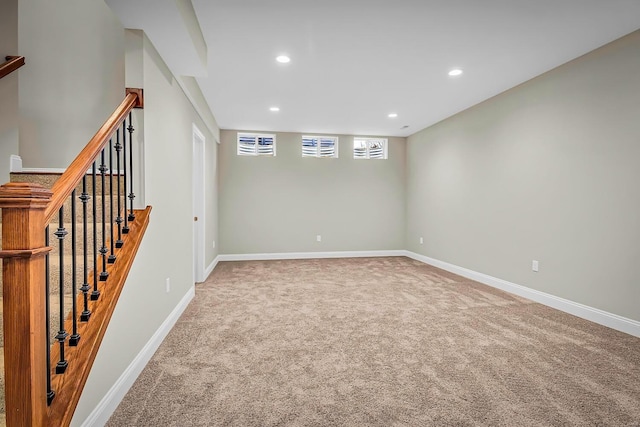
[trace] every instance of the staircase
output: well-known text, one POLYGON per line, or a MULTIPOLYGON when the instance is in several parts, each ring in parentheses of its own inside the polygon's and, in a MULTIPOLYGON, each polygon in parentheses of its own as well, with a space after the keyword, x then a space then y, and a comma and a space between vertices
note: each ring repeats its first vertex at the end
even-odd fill
MULTIPOLYGON (((54 245, 49 257, 50 269, 50 311, 49 334, 51 342, 55 342, 55 336, 60 328, 59 321, 59 292, 60 262, 58 245, 54 245)), ((84 262, 83 256, 84 248, 82 211, 78 209, 76 218, 71 217, 70 201, 66 201, 65 206, 64 229, 71 230, 73 221, 78 232, 76 236, 77 251, 75 272, 78 283, 82 283, 84 270, 83 266, 84 262)), ((67 244, 64 248, 64 256, 67 261, 64 265, 64 288, 63 297, 64 319, 68 318, 72 309, 73 294, 71 285, 73 272, 71 260, 72 252, 71 245, 67 244)), ((2 275, 0 275, 0 348, 0 399, 0 427, 6 425, 5 414, 4 359, 4 335, 2 317, 2 275)), ((46 188, 51 189, 62 173, 12 173, 10 182, 36 183, 46 188)), ((113 190, 111 186, 111 179, 106 180, 107 190, 105 200, 105 211, 108 217, 111 213, 111 197, 116 195, 117 179, 120 179, 121 188, 125 187, 122 177, 115 175, 113 182, 113 190)), ((92 209, 88 209, 87 246, 90 253, 93 247, 93 232, 92 209)), ((97 208, 97 222, 101 223, 102 201, 102 192, 101 185, 97 184, 96 188, 97 196, 96 202, 97 208)), ((55 242, 57 238, 54 234, 58 226, 58 218, 49 223, 49 242, 55 242)), ((83 185, 79 184, 76 188, 76 194, 81 194, 83 185)), ((87 185, 92 188, 92 176, 88 175, 87 185)), ((76 298, 80 292, 77 288, 75 294, 76 298)), ((0 218, 0 233, 2 228, 1 216, 0 218)))
POLYGON ((132 108, 142 108, 142 90, 133 89, 63 174, 12 174, 11 182, 0 187, 0 206, 3 210, 2 221, 2 243, 3 275, 0 290, 3 352, 2 401, 1 409, 8 426, 69 426, 99 347, 149 221, 150 208, 133 210, 133 183, 127 184, 127 165, 129 165, 129 179, 133 180, 132 108), (93 174, 86 174, 93 164, 93 174))

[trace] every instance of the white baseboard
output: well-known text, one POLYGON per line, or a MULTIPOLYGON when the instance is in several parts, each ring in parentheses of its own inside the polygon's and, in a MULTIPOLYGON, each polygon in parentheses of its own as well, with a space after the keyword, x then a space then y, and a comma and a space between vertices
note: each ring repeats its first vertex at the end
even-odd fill
POLYGON ((534 301, 559 310, 637 337, 640 337, 640 322, 562 298, 510 282, 452 264, 425 256, 409 251, 405 251, 405 256, 479 282, 534 301))
POLYGON ((257 260, 273 260, 296 259, 309 259, 332 258, 377 257, 400 256, 406 256, 406 251, 402 250, 377 250, 375 251, 346 251, 324 252, 302 252, 280 253, 264 253, 242 254, 222 254, 217 257, 217 261, 234 261, 257 260))
POLYGON ((219 261, 220 255, 219 255, 217 256, 216 256, 209 266, 205 269, 204 275, 205 279, 206 280, 213 271, 217 265, 219 261))
POLYGON ((10 172, 21 172, 23 168, 22 167, 22 160, 20 156, 18 155, 11 155, 10 158, 10 172))
POLYGON ((35 174, 44 173, 61 174, 65 172, 67 168, 33 168, 23 167, 21 171, 21 172, 26 173, 31 173, 35 174))
MULTIPOLYGON (((22 161, 20 158, 20 165, 19 170, 11 170, 11 172, 19 172, 33 174, 61 174, 66 172, 66 168, 35 168, 21 167, 22 161)), ((114 175, 120 175, 124 174, 124 170, 114 170, 114 175)), ((91 174, 92 172, 91 168, 87 170, 86 174, 91 174)), ((16 169, 18 169, 17 162, 16 164, 16 169)), ((107 174, 111 173, 108 169, 107 174)))
POLYGON ((195 295, 195 288, 191 287, 173 310, 119 378, 87 418, 80 426, 87 427, 104 426, 118 406, 139 375, 152 357, 162 342, 179 318, 195 295))

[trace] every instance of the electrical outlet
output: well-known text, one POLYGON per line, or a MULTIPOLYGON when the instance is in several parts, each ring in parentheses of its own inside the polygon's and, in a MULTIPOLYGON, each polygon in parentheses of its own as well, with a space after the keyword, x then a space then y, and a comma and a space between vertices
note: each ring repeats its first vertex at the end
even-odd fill
POLYGON ((322 237, 321 235, 317 235, 316 238, 317 242, 321 242, 322 241, 322 237))
POLYGON ((215 239, 212 244, 212 246, 215 250, 216 244, 215 239))
POLYGON ((533 260, 532 263, 532 271, 537 272, 539 271, 539 262, 537 260, 533 260))
POLYGON ((170 278, 166 278, 166 292, 169 293, 170 291, 170 278))
POLYGON ((419 241, 421 245, 422 243, 423 245, 424 239, 423 241, 423 237, 420 237, 419 241))

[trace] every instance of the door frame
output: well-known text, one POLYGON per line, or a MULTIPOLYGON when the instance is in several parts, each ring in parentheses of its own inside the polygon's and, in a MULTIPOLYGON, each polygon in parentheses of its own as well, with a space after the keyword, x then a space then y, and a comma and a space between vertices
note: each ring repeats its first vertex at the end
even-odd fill
POLYGON ((193 240, 193 276, 194 284, 205 280, 204 274, 206 229, 205 212, 205 136, 194 123, 192 127, 193 160, 192 167, 192 186, 193 240))

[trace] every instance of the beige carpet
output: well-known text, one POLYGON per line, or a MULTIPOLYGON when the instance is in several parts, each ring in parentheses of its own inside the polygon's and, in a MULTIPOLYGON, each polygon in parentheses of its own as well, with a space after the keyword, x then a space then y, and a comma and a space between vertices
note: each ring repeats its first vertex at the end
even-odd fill
POLYGON ((384 258, 242 262, 221 262, 206 282, 196 287, 196 297, 112 416, 107 426, 640 426, 640 340, 405 258, 384 258))

